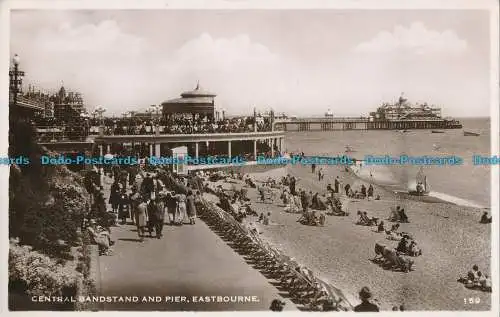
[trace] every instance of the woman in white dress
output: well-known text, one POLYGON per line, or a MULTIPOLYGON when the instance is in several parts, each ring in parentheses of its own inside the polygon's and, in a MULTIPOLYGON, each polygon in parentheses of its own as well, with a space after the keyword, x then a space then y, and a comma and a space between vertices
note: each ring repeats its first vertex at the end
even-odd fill
POLYGON ((184 221, 184 219, 186 215, 186 195, 180 193, 176 195, 177 203, 177 218, 176 216, 177 222, 178 224, 182 225, 184 221))

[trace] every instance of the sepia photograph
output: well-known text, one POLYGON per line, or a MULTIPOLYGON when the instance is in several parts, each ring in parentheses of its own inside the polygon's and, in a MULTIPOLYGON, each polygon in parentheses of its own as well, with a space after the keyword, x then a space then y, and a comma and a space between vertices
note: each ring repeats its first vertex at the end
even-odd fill
POLYGON ((468 7, 460 0, 426 6, 426 1, 382 2, 378 8, 367 1, 290 1, 217 1, 198 4, 179 1, 105 5, 97 1, 5 1, 0 4, 2 19, 2 65, 5 76, 1 93, 4 109, 2 167, 5 173, 5 245, 7 311, 34 311, 297 312, 325 311, 348 312, 464 312, 469 315, 498 315, 498 216, 499 206, 498 1, 480 1, 468 7))

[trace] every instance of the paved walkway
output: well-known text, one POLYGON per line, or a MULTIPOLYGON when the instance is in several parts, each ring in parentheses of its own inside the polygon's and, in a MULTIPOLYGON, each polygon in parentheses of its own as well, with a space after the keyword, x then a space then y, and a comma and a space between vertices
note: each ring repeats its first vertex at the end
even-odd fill
POLYGON ((292 302, 281 297, 279 291, 261 274, 247 264, 241 256, 236 253, 203 222, 199 219, 195 225, 173 226, 165 225, 162 239, 147 238, 141 243, 138 239, 135 225, 123 225, 112 228, 112 237, 116 242, 112 256, 100 256, 100 296, 139 296, 139 302, 117 303, 103 303, 102 310, 139 310, 143 311, 160 310, 232 311, 237 310, 268 310, 272 299, 279 298, 286 302, 285 310, 297 309, 292 302), (259 302, 222 303, 194 302, 193 296, 256 296, 259 302), (166 296, 185 296, 185 302, 165 301, 166 296), (162 300, 158 302, 149 301, 141 302, 143 296, 160 296, 162 300))

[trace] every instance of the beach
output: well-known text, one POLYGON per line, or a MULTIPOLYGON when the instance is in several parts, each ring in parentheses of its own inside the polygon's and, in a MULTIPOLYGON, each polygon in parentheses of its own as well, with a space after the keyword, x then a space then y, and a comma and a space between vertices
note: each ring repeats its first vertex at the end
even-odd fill
MULTIPOLYGON (((457 279, 471 269, 472 265, 477 264, 482 272, 490 275, 491 239, 490 226, 478 223, 483 209, 450 204, 446 202, 426 202, 402 198, 394 193, 375 184, 375 195, 381 195, 380 201, 357 200, 342 198, 344 207, 351 215, 344 217, 328 216, 324 227, 302 225, 296 221, 300 215, 283 212, 283 206, 278 193, 273 204, 257 202, 257 191, 251 188, 248 195, 252 202, 252 206, 258 213, 271 211, 271 225, 259 225, 262 237, 317 273, 322 278, 342 290, 346 297, 355 305, 359 303, 357 292, 364 286, 370 287, 374 294, 375 302, 384 310, 391 310, 393 306, 404 304, 407 310, 490 310, 491 294, 467 289, 457 279), (358 218, 356 214, 357 210, 367 211, 370 217, 377 217, 384 221, 387 228, 391 223, 385 220, 389 215, 390 207, 402 206, 406 211, 411 223, 401 223, 400 231, 411 233, 422 249, 423 255, 412 258, 415 262, 413 270, 408 273, 386 270, 369 260, 375 257, 374 248, 376 242, 393 247, 397 247, 397 241, 386 240, 386 234, 374 232, 376 228, 354 225, 358 218), (464 304, 464 299, 479 298, 480 304, 464 304)), ((271 176, 276 179, 287 173, 299 178, 296 188, 325 193, 328 182, 333 185, 335 176, 341 177, 343 185, 349 183, 356 190, 363 183, 368 184, 351 173, 347 173, 338 167, 323 167, 327 176, 319 182, 316 174, 311 174, 311 167, 295 165, 260 173, 251 174, 256 181, 261 181, 271 176)), ((248 216, 246 222, 254 222, 258 219, 248 216)), ((223 184, 227 188, 243 185, 223 184)))

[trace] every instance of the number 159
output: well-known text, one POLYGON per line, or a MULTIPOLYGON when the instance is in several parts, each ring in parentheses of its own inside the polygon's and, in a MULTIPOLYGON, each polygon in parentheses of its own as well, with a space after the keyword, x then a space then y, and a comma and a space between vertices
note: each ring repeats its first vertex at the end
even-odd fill
POLYGON ((479 304, 480 302, 480 298, 478 297, 470 297, 468 298, 464 298, 464 304, 479 304))

